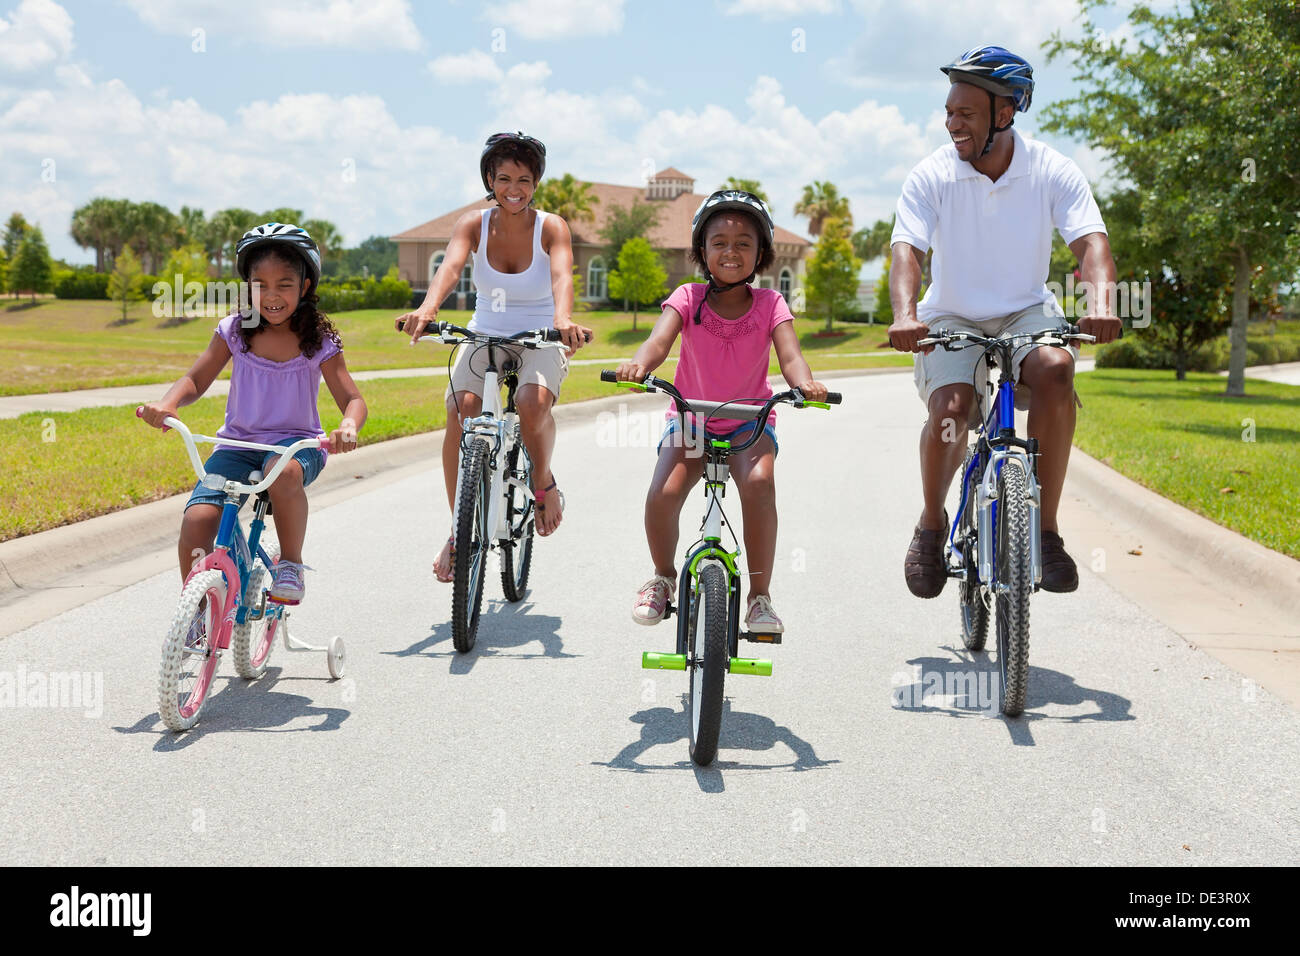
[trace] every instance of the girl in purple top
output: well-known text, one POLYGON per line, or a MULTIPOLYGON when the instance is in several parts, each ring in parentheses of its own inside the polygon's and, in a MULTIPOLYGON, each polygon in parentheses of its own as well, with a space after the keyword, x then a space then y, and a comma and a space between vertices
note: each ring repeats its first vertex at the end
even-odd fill
MULTIPOLYGON (((723 402, 739 398, 764 399, 774 394, 767 382, 770 351, 774 345, 785 381, 812 401, 824 401, 828 389, 814 379, 800 348, 791 315, 779 291, 750 287, 749 282, 774 261, 774 226, 766 205, 752 194, 734 189, 715 192, 702 204, 694 219, 690 260, 704 271, 708 283, 680 285, 664 304, 662 316, 631 361, 617 368, 618 380, 640 382, 663 363, 680 333, 682 342, 674 383, 685 398, 723 402)), ((677 413, 670 409, 657 465, 646 500, 644 521, 655 574, 639 591, 631 616, 638 624, 653 625, 661 620, 676 587, 675 555, 680 512, 687 495, 702 476, 703 463, 698 436, 686 443, 677 434, 677 413)), ((775 430, 770 424, 757 442, 729 461, 740 492, 749 575, 745 629, 765 633, 783 633, 783 625, 770 603, 769 585, 775 554, 777 523, 774 482, 775 430)), ((708 436, 738 442, 747 439, 756 422, 711 419, 707 426, 708 436)), ((698 432, 698 423, 688 422, 688 427, 698 432)))
MULTIPOLYGON (((237 271, 252 287, 253 314, 247 320, 238 311, 222 320, 208 346, 189 371, 170 388, 161 401, 144 406, 142 417, 157 428, 180 407, 198 400, 232 358, 233 365, 224 423, 216 437, 286 446, 321 433, 316 396, 322 376, 344 417, 330 437, 330 452, 341 453, 356 449, 357 435, 367 416, 367 407, 346 367, 338 332, 316 305, 321 260, 315 243, 304 229, 287 224, 269 223, 247 232, 237 245, 237 271)), ((305 489, 324 466, 325 452, 306 448, 295 455, 268 490, 281 555, 269 597, 283 604, 299 604, 304 593, 302 554, 308 509, 305 489)), ((178 548, 181 575, 184 581, 194 560, 213 547, 225 494, 198 485, 185 508, 178 548)), ((205 464, 205 471, 243 482, 253 470, 270 470, 276 454, 218 445, 205 464)))

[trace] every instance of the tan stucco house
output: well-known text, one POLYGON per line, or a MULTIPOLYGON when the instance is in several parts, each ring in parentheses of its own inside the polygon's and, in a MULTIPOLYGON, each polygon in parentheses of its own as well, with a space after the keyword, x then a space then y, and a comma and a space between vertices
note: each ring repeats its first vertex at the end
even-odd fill
MULTIPOLYGON (((663 251, 670 289, 696 272, 687 260, 692 217, 707 196, 693 193, 694 179, 671 167, 655 174, 645 187, 590 183, 590 192, 598 201, 593 205, 594 222, 568 222, 573 239, 574 260, 584 281, 584 301, 596 304, 608 301, 607 272, 616 265, 607 252, 599 235, 613 207, 630 207, 635 200, 661 205, 658 223, 648 238, 652 246, 663 251)), ((487 208, 494 203, 487 199, 473 202, 390 238, 398 244, 398 267, 401 278, 409 282, 421 301, 444 255, 454 224, 465 212, 487 208)), ((775 231, 775 259, 771 267, 755 280, 758 286, 780 290, 788 302, 794 289, 801 285, 805 259, 813 249, 810 241, 778 225, 775 231)), ((469 309, 474 299, 470 260, 445 306, 469 309)))

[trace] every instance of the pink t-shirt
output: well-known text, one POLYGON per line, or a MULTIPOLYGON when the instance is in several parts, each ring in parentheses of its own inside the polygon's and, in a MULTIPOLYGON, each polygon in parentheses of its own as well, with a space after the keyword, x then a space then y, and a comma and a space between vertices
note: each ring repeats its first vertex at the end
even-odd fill
MULTIPOLYGON (((662 305, 674 309, 683 319, 680 356, 673 382, 685 398, 719 402, 741 398, 766 400, 774 394, 767 380, 773 332, 778 325, 793 319, 783 297, 774 289, 751 288, 753 301, 750 310, 737 319, 727 319, 716 314, 706 301, 703 307, 699 326, 694 323, 695 310, 708 289, 705 283, 679 285, 662 305)), ((707 423, 706 432, 717 435, 733 430, 746 423, 743 419, 722 419, 714 417, 707 423)), ((676 417, 675 407, 670 407, 666 419, 676 417)), ((769 422, 775 423, 775 410, 769 422)))

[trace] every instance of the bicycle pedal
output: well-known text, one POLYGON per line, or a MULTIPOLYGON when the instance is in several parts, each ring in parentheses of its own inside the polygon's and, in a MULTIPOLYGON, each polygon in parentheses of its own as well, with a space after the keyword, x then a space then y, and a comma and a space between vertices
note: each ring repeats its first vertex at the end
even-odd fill
POLYGON ((752 632, 741 632, 740 637, 745 640, 757 643, 778 644, 782 644, 782 634, 778 633, 765 634, 752 632))
POLYGON ((666 606, 663 616, 664 620, 665 619, 673 615, 677 609, 673 604, 669 603, 666 606))

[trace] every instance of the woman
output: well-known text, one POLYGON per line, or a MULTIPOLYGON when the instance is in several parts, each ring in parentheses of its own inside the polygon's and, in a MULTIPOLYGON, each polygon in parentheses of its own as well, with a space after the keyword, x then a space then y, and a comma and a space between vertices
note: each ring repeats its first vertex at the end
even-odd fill
MULTIPOLYGON (((573 259, 569 229, 561 217, 531 209, 533 195, 545 169, 545 147, 540 141, 520 133, 499 133, 488 138, 480 160, 481 179, 496 207, 466 213, 455 225, 446 252, 421 307, 396 319, 396 328, 410 334, 414 343, 437 317, 439 305, 457 283, 467 260, 473 254, 476 307, 468 328, 485 334, 506 336, 536 328, 556 327, 570 354, 591 339, 591 330, 571 322, 574 297, 572 277, 573 259)), ((520 349, 516 399, 523 440, 531 459, 537 533, 549 536, 562 521, 561 496, 550 467, 556 429, 551 410, 568 369, 567 356, 557 349, 520 349)), ((447 391, 447 427, 442 449, 443 469, 449 507, 454 507, 462 418, 480 415, 487 352, 466 348, 459 352, 447 391)), ((446 584, 452 580, 454 533, 447 541, 434 564, 435 576, 446 584)))

